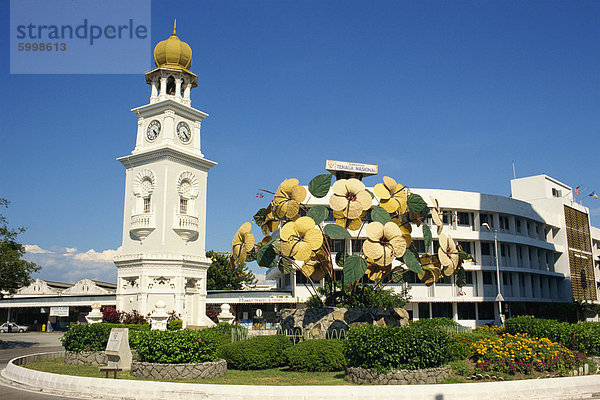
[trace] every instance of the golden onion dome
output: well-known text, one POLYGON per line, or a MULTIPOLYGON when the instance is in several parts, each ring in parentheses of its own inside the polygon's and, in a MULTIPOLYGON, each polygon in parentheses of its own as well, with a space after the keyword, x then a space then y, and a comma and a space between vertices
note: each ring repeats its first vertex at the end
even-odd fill
POLYGON ((176 35, 176 21, 175 21, 173 33, 169 38, 157 44, 154 50, 154 58, 156 66, 159 67, 188 70, 192 63, 192 51, 189 45, 179 39, 176 35))

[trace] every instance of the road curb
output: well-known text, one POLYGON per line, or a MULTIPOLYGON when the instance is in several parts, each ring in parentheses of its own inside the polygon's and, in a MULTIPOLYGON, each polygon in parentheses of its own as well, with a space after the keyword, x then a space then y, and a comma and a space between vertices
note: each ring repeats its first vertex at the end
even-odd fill
POLYGON ((521 399, 558 400, 591 398, 594 393, 600 392, 600 375, 514 381, 427 385, 355 386, 266 386, 244 385, 218 385, 128 380, 119 380, 69 376, 31 370, 20 366, 33 361, 61 357, 65 351, 41 353, 13 358, 0 374, 4 380, 29 389, 76 397, 87 397, 99 399, 142 399, 146 400, 175 399, 248 400, 377 400, 387 399, 402 400, 514 400, 521 399))

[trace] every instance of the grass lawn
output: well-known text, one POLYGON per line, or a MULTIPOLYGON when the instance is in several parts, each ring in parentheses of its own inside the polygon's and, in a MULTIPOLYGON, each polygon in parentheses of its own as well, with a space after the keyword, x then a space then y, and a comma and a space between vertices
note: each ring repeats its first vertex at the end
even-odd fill
MULTIPOLYGON (((225 376, 217 378, 211 378, 192 380, 177 380, 176 382, 202 383, 206 384, 257 385, 287 386, 285 385, 350 385, 344 379, 344 371, 332 372, 301 372, 289 371, 284 368, 276 368, 274 369, 248 371, 232 370, 228 370, 225 376)), ((23 366, 26 368, 51 373, 78 376, 104 378, 105 373, 99 371, 98 366, 83 365, 79 366, 65 364, 63 358, 57 358, 33 362, 23 366)), ((117 373, 118 379, 126 379, 141 380, 143 379, 134 377, 127 371, 122 371, 117 373)), ((113 372, 109 372, 109 377, 112 377, 113 372)))

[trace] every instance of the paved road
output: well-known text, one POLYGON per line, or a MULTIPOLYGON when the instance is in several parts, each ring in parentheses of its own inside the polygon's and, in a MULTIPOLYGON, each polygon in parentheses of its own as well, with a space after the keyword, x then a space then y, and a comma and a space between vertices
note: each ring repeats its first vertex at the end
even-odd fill
MULTIPOLYGON (((0 370, 4 369, 10 359, 18 356, 44 352, 58 351, 63 350, 59 340, 63 333, 54 333, 28 332, 26 333, 20 333, 0 334, 0 340, 7 342, 5 346, 0 346, 0 370)), ((63 397, 37 393, 15 388, 0 381, 0 400, 20 400, 61 399, 72 399, 68 397, 63 397)))

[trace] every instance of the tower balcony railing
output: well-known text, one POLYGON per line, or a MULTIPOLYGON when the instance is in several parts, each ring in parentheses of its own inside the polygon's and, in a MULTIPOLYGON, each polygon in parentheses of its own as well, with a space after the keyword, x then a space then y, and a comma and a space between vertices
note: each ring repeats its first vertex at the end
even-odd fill
POLYGON ((186 242, 198 236, 199 230, 199 221, 198 217, 192 215, 184 214, 179 214, 175 214, 174 224, 173 228, 178 235, 186 242))
POLYGON ((142 241, 156 228, 155 221, 155 217, 154 213, 144 213, 142 214, 136 214, 132 215, 130 225, 130 233, 141 241, 142 241))

